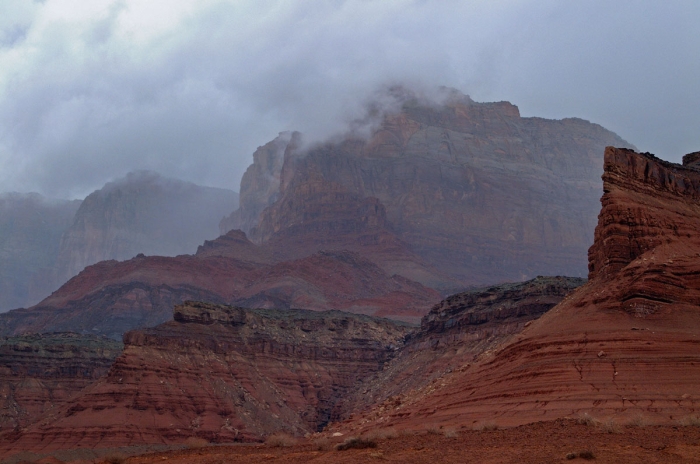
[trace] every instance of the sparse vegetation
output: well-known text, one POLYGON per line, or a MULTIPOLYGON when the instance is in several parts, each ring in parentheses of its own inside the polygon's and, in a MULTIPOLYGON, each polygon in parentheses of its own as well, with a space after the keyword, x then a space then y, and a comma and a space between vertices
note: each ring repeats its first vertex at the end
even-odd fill
POLYGON ((109 464, 122 464, 126 461, 126 457, 123 454, 119 453, 115 453, 105 456, 104 462, 108 463, 109 464))
POLYGON ((685 426, 700 427, 700 416, 694 415, 687 417, 680 421, 681 426, 685 426))
POLYGON ((314 449, 318 451, 330 451, 332 447, 331 445, 331 441, 327 438, 323 437, 324 438, 319 438, 313 441, 312 444, 314 449))
POLYGON ((206 439, 205 439, 198 437, 189 437, 184 443, 187 448, 192 449, 202 448, 210 444, 209 443, 206 439))
POLYGON ((600 426, 602 430, 608 433, 622 433, 622 430, 620 426, 615 420, 611 418, 602 423, 600 426))
POLYGON ((583 413, 578 416, 576 422, 581 425, 591 426, 595 426, 600 425, 600 421, 599 421, 591 416, 587 413, 583 413))
POLYGON ((475 430, 480 431, 493 431, 498 429, 498 425, 497 425, 493 422, 485 422, 478 424, 475 426, 475 430))
POLYGON ((589 450, 584 450, 577 453, 569 453, 565 456, 567 460, 572 460, 578 458, 580 458, 586 460, 591 460, 595 459, 595 456, 593 452, 589 450))
POLYGON ((443 430, 443 433, 446 438, 456 438, 458 435, 458 431, 455 429, 450 427, 443 430))
POLYGON ((350 437, 343 442, 337 445, 335 450, 342 451, 352 449, 356 449, 377 448, 377 442, 368 438, 360 437, 350 437))
POLYGON ((640 414, 630 420, 629 425, 635 427, 641 428, 650 425, 650 423, 645 417, 640 414))
POLYGON ((442 434, 441 430, 435 427, 432 427, 427 429, 427 433, 430 435, 440 435, 442 434))
POLYGON ((380 429, 371 431, 367 433, 366 438, 373 440, 393 439, 398 437, 398 433, 396 429, 390 428, 386 428, 384 429, 380 429))
POLYGON ((277 432, 267 437, 265 444, 272 447, 289 447, 293 446, 297 443, 297 439, 288 434, 283 432, 277 432))

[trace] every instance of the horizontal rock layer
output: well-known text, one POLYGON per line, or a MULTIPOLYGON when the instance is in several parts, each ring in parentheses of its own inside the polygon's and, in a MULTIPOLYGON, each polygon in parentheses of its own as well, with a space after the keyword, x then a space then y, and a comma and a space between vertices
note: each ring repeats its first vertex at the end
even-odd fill
POLYGON ((459 366, 454 372, 444 375, 429 388, 406 395, 400 405, 382 411, 378 408, 346 426, 350 428, 364 428, 377 426, 416 427, 427 423, 472 425, 476 423, 493 422, 500 425, 513 425, 586 413, 601 419, 628 420, 641 415, 648 422, 672 422, 696 413, 700 403, 700 288, 700 203, 700 172, 626 150, 607 148, 605 155, 604 193, 595 242, 590 251, 591 280, 493 353, 484 353, 480 362, 459 366))
POLYGON ((193 436, 217 442, 261 440, 266 435, 283 430, 296 435, 317 430, 334 418, 333 407, 359 380, 376 372, 400 349, 410 327, 385 320, 337 312, 254 310, 188 302, 175 308, 175 320, 151 329, 129 332, 124 336, 125 349, 106 376, 88 388, 69 404, 55 410, 27 429, 2 435, 3 452, 21 449, 38 452, 79 446, 106 447, 151 443, 180 443, 193 436))
POLYGON ((122 343, 104 338, 71 333, 40 334, 0 338, 0 433, 16 427, 26 426, 51 409, 61 406, 84 388, 105 374, 122 350, 122 343))

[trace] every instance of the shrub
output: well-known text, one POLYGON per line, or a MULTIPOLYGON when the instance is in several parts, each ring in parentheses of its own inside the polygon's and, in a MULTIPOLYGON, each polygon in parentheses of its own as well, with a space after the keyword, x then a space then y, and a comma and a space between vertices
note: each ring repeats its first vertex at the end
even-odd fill
POLYGON ((600 424, 600 421, 592 417, 587 413, 583 413, 578 416, 578 417, 576 421, 578 424, 583 425, 592 426, 596 426, 600 424))
POLYGON ((125 462, 126 458, 123 454, 119 453, 113 453, 106 456, 105 457, 105 462, 111 464, 122 464, 125 462))
POLYGON ((318 451, 329 451, 331 448, 331 443, 329 439, 327 438, 321 438, 314 440, 312 443, 314 449, 318 451))
POLYGON ((680 421, 681 426, 687 426, 700 427, 700 417, 695 415, 691 416, 689 416, 680 421))
POLYGON ((612 419, 608 419, 608 420, 601 424, 601 426, 602 430, 608 433, 622 433, 621 427, 612 419))
POLYGON ((279 432, 271 435, 266 438, 265 444, 272 447, 288 447, 296 445, 297 440, 293 437, 286 433, 279 432))
POLYGON ((190 437, 186 439, 184 443, 187 448, 191 449, 195 449, 204 447, 208 445, 210 443, 205 439, 197 437, 190 437))
POLYGON ((475 430, 480 431, 493 431, 498 429, 498 427, 495 423, 491 422, 485 422, 479 424, 475 426, 475 430))
POLYGON ((357 449, 376 448, 377 446, 376 441, 367 438, 357 437, 350 437, 343 442, 337 445, 335 450, 342 451, 353 449, 357 449))
POLYGON ((443 433, 446 438, 455 438, 458 436, 458 432, 456 429, 452 428, 447 428, 445 429, 444 429, 443 433))
POLYGON ((577 453, 569 453, 565 456, 567 460, 572 460, 578 458, 576 457, 586 460, 591 460, 595 459, 595 456, 593 452, 589 450, 585 450, 577 453))

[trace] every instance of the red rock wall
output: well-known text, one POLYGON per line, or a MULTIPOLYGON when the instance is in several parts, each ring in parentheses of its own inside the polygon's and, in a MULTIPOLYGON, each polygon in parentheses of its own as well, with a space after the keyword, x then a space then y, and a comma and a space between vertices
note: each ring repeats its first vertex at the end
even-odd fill
POLYGON ((302 311, 246 310, 199 303, 188 303, 175 309, 175 321, 147 330, 130 332, 124 338, 126 347, 106 376, 86 389, 81 395, 25 430, 1 437, 0 452, 64 449, 78 447, 107 447, 155 443, 181 443, 193 435, 215 442, 257 441, 272 433, 282 431, 298 435, 317 430, 330 420, 335 403, 362 379, 382 368, 401 346, 409 328, 384 320, 335 312, 318 313, 302 311))

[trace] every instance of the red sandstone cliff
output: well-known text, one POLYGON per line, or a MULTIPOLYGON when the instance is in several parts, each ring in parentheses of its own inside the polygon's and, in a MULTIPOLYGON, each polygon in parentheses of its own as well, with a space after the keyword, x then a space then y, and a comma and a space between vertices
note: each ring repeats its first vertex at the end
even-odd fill
POLYGON ((320 429, 331 419, 334 406, 359 380, 381 369, 400 347, 409 328, 386 320, 335 312, 254 310, 189 302, 175 308, 175 320, 151 329, 130 332, 124 337, 125 349, 106 376, 86 389, 68 404, 54 410, 30 427, 2 435, 0 452, 27 450, 39 452, 78 447, 109 447, 153 443, 180 443, 193 436, 216 442, 260 440, 267 435, 282 430, 298 435, 320 429))
POLYGON ((390 271, 431 286, 455 288, 455 281, 472 285, 531 278, 539 274, 585 275, 587 248, 591 245, 598 207, 602 155, 605 145, 628 145, 625 141, 601 127, 578 119, 552 120, 520 117, 517 107, 508 103, 477 103, 455 91, 443 104, 430 104, 408 96, 397 114, 388 114, 367 140, 354 136, 300 151, 298 142, 286 135, 257 150, 254 162, 242 181, 240 210, 232 216, 246 219, 222 222, 222 228, 241 227, 255 243, 281 242, 295 244, 287 249, 288 259, 317 250, 337 247, 332 241, 360 233, 372 238, 371 229, 384 230, 414 256, 412 261, 398 260, 388 266, 383 259, 376 262, 390 271), (443 276, 424 270, 439 269, 443 276), (415 261, 422 262, 416 271, 415 261))
POLYGON ((590 250, 590 281, 506 343, 473 364, 465 364, 440 378, 429 391, 413 391, 403 397, 401 403, 384 409, 379 408, 345 426, 351 428, 365 428, 378 426, 415 427, 430 424, 470 425, 486 422, 511 425, 588 413, 593 416, 621 421, 640 416, 651 422, 673 422, 696 412, 700 401, 700 286, 698 258, 700 254, 700 171, 691 165, 686 167, 662 161, 651 155, 608 147, 605 152, 604 192, 594 244, 590 250))

